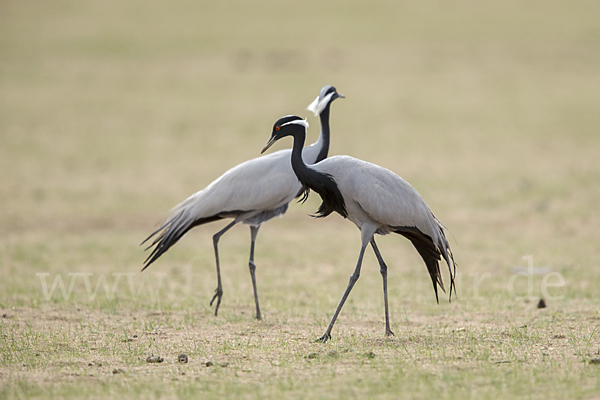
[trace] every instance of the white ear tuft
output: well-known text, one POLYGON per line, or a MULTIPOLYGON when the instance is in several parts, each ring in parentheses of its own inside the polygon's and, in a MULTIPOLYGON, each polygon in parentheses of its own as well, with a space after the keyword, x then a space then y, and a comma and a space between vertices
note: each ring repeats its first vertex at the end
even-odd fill
POLYGON ((281 125, 281 127, 288 125, 295 124, 304 126, 307 129, 309 125, 306 119, 304 120, 301 119, 297 120, 293 120, 288 122, 281 125))
POLYGON ((313 112, 316 116, 320 115, 322 111, 326 108, 335 92, 331 92, 319 100, 319 96, 314 102, 309 105, 308 110, 313 112))
POLYGON ((318 110, 319 100, 319 96, 317 96, 315 100, 307 107, 307 110, 311 112, 316 116, 320 115, 319 114, 318 110))

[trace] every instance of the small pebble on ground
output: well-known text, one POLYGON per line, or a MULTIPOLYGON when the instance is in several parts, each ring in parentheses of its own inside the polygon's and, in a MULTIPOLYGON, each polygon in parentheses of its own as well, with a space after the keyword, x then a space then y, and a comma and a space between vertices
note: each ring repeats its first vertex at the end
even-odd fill
POLYGON ((542 297, 542 299, 540 299, 537 305, 538 310, 539 309, 546 308, 547 306, 545 301, 542 297))
POLYGON ((161 363, 165 360, 163 358, 159 356, 155 356, 152 354, 146 358, 146 361, 149 363, 161 363))

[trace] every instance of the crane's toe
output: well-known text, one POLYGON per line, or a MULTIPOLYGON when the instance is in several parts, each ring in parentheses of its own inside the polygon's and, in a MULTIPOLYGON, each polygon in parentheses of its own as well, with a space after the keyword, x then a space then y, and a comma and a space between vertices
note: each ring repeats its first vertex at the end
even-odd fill
POLYGON ((324 335, 314 341, 316 342, 325 343, 327 340, 331 338, 331 335, 329 333, 325 333, 324 335))
POLYGON ((218 310, 221 302, 222 294, 223 296, 223 291, 221 287, 217 287, 217 288, 215 291, 215 293, 210 303, 210 306, 212 306, 216 298, 217 300, 217 302, 215 306, 215 316, 219 315, 218 314, 218 310))
POLYGON ((390 330, 392 329, 386 328, 386 330, 385 335, 389 337, 390 336, 395 336, 394 332, 392 331, 390 330))

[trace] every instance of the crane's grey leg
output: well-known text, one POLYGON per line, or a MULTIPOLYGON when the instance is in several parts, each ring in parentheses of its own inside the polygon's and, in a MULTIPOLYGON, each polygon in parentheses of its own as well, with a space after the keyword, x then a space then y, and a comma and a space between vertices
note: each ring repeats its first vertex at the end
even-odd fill
POLYGON ((386 336, 394 336, 394 333, 390 330, 389 313, 388 303, 387 280, 387 266, 384 261, 380 253, 373 237, 370 242, 373 249, 378 260, 380 267, 380 272, 382 276, 383 280, 384 303, 385 313, 385 318, 386 330, 385 332, 386 336))
POLYGON ((254 294, 255 303, 256 307, 256 319, 261 320, 262 318, 260 310, 256 283, 255 272, 256 266, 254 262, 254 256, 255 242, 260 226, 255 227, 250 225, 251 235, 251 245, 249 262, 249 266, 252 282, 254 294))
POLYGON ((369 241, 364 241, 363 239, 363 243, 360 252, 356 267, 352 275, 350 276, 349 283, 332 319, 328 327, 323 336, 316 340, 318 342, 322 342, 324 343, 331 338, 331 332, 334 324, 346 300, 354 285, 359 278, 363 258, 366 247, 369 241))
POLYGON ((218 283, 215 293, 210 303, 210 307, 217 298, 217 302, 215 308, 215 316, 217 316, 219 308, 223 293, 221 277, 220 270, 220 265, 218 251, 218 242, 221 236, 238 222, 234 220, 224 228, 213 236, 213 242, 215 254, 216 262, 216 267, 218 283))

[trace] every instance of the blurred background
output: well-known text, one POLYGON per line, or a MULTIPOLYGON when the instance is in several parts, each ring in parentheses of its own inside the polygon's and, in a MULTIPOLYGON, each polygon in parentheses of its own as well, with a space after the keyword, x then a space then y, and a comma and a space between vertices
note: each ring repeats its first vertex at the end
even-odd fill
MULTIPOLYGON (((509 278, 530 254, 536 266, 565 276, 565 286, 552 289, 566 301, 596 299, 599 285, 600 188, 600 3, 592 1, 391 1, 219 2, 181 0, 166 2, 144 1, 2 1, 0 10, 0 301, 10 305, 43 303, 36 273, 139 271, 146 254, 138 245, 168 214, 168 210, 236 164, 259 155, 275 120, 290 113, 310 118, 309 141, 317 140, 319 121, 304 110, 324 85, 331 84, 348 97, 332 104, 332 154, 348 154, 389 168, 410 182, 449 229, 462 280, 458 295, 466 299, 494 296, 511 303, 506 287, 509 278)), ((353 225, 337 216, 313 222, 307 215, 316 211, 319 198, 313 195, 307 205, 292 205, 285 218, 267 223, 260 232, 257 253, 259 283, 267 309, 294 301, 285 290, 308 290, 318 284, 327 307, 337 303, 359 251, 359 234, 353 225)), ((193 231, 151 268, 173 279, 192 261, 202 280, 199 303, 206 304, 215 285, 211 236, 221 227, 215 223, 193 231)), ((392 306, 415 296, 409 274, 424 282, 423 298, 434 303, 421 260, 402 237, 381 238, 383 255, 389 263, 392 306)), ((238 301, 251 310, 250 282, 247 276, 248 230, 237 227, 221 241, 227 301, 238 301)), ((364 296, 381 285, 376 261, 370 256, 365 272, 364 296)), ((536 277, 535 296, 539 295, 541 277, 536 277)), ((292 141, 280 141, 277 148, 290 147, 292 141)), ((176 293, 164 297, 176 301, 176 293)))

